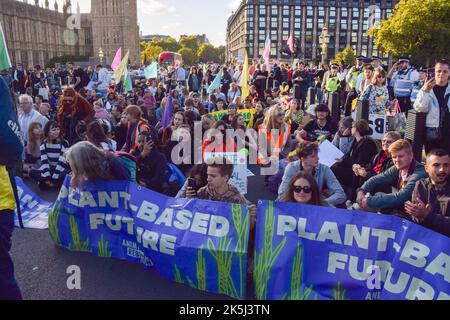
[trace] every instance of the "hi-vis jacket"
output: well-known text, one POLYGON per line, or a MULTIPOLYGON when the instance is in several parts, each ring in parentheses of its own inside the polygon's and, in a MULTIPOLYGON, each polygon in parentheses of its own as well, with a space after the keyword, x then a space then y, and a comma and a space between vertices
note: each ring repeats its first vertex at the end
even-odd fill
MULTIPOLYGON (((266 132, 267 138, 267 145, 269 149, 265 154, 258 152, 258 157, 257 161, 259 165, 264 165, 265 160, 271 157, 279 157, 279 156, 289 140, 291 132, 291 125, 287 124, 286 123, 284 131, 279 134, 277 139, 275 142, 276 135, 272 137, 272 132, 266 132)), ((258 129, 258 131, 267 130, 265 124, 261 124, 258 129)))
POLYGON ((412 67, 401 71, 395 72, 391 80, 391 84, 394 89, 394 93, 395 97, 410 97, 415 82, 419 79, 419 75, 417 71, 412 67))

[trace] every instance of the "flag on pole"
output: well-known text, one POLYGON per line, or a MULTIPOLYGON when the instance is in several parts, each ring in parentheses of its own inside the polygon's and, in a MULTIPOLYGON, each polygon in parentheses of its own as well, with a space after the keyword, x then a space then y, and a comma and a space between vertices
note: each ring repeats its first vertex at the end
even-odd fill
POLYGON ((151 64, 144 69, 144 74, 146 79, 156 79, 158 76, 157 64, 156 62, 152 62, 151 64))
POLYGON ((263 54, 263 58, 265 62, 268 62, 270 57, 271 47, 271 41, 269 35, 267 35, 265 43, 265 46, 263 54))
POLYGON ((294 41, 293 32, 291 32, 290 36, 287 42, 287 44, 291 53, 294 53, 294 41))
POLYGON ((128 71, 128 69, 125 70, 124 81, 124 86, 125 92, 133 91, 132 90, 132 81, 130 75, 128 71))
POLYGON ((214 79, 214 80, 211 84, 208 89, 208 93, 210 94, 214 92, 214 90, 219 89, 220 87, 220 82, 222 79, 223 70, 224 69, 220 68, 220 71, 214 79))
POLYGON ((243 68, 241 76, 240 87, 241 85, 241 94, 242 100, 245 100, 249 95, 249 65, 247 52, 245 52, 245 54, 243 68))
POLYGON ((116 71, 120 64, 122 60, 122 48, 120 47, 116 53, 115 57, 111 65, 112 70, 115 71, 116 71))
POLYGON ((0 71, 11 68, 12 66, 11 61, 9 56, 5 37, 2 27, 0 23, 0 71))
POLYGON ((161 121, 161 124, 163 128, 167 128, 170 127, 173 110, 173 100, 171 88, 170 87, 168 94, 168 99, 165 108, 163 117, 161 121))
POLYGON ((224 69, 220 68, 220 72, 217 75, 214 80, 208 88, 207 92, 210 94, 215 90, 219 88, 220 88, 222 76, 223 74, 223 70, 224 69))
POLYGON ((126 71, 129 58, 129 50, 117 68, 114 73, 114 79, 116 84, 120 83, 126 71))

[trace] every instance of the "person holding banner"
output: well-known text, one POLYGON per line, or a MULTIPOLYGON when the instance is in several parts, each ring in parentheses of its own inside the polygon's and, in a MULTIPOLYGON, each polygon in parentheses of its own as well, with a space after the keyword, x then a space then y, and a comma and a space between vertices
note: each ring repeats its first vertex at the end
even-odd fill
POLYGON ((86 141, 82 141, 69 148, 65 154, 68 163, 72 171, 71 176, 71 188, 81 188, 86 181, 94 182, 97 181, 130 181, 131 174, 127 168, 117 156, 110 152, 101 150, 91 143, 86 141))
POLYGON ((394 166, 382 173, 369 179, 358 191, 356 201, 362 210, 372 209, 375 210, 381 210, 382 213, 393 214, 399 214, 403 217, 407 217, 404 213, 404 206, 405 202, 411 200, 412 195, 417 181, 429 177, 422 164, 414 160, 414 156, 411 144, 405 140, 398 140, 388 148, 393 160, 394 166), (373 194, 377 188, 383 186, 389 186, 396 190, 390 193, 381 193, 373 194))
POLYGON ((288 186, 287 190, 280 200, 282 202, 289 202, 317 206, 328 206, 327 202, 323 199, 317 183, 313 176, 301 170, 291 181, 288 186))
POLYGON ((413 192, 412 201, 405 203, 405 208, 408 215, 416 222, 423 225, 423 226, 450 237, 450 157, 449 152, 442 149, 435 149, 428 154, 425 168, 430 178, 418 181, 413 192))

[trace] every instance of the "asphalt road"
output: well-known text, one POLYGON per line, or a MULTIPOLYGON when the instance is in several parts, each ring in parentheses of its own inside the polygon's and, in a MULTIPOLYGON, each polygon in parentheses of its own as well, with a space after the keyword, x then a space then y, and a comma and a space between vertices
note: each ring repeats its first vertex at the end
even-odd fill
MULTIPOLYGON (((55 246, 47 230, 24 230, 16 229, 13 236, 13 245, 11 253, 15 264, 15 275, 22 292, 24 299, 31 300, 167 300, 206 300, 229 299, 226 297, 202 292, 174 282, 162 279, 156 272, 149 271, 137 264, 109 259, 101 259, 85 253, 75 253, 55 246), (67 268, 72 265, 80 266, 81 273, 81 290, 69 290, 66 283, 69 276, 66 272, 67 268)), ((259 199, 274 199, 275 195, 269 193, 264 186, 264 178, 260 176, 249 177, 248 193, 247 198, 254 203, 259 199)), ((57 198, 58 192, 40 191, 35 184, 28 182, 29 187, 46 201, 53 201, 57 198)), ((255 173, 255 168, 249 168, 255 173)))

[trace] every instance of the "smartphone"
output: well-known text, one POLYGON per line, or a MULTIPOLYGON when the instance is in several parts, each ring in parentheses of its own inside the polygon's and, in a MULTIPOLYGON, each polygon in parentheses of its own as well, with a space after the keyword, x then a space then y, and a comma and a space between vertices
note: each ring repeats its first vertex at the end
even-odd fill
POLYGON ((188 187, 192 188, 196 193, 198 191, 198 187, 196 183, 195 179, 191 178, 188 178, 188 187))
POLYGON ((427 72, 429 81, 431 79, 433 79, 435 78, 435 69, 428 69, 427 72))

